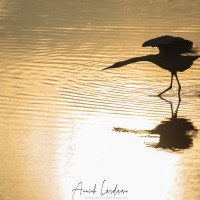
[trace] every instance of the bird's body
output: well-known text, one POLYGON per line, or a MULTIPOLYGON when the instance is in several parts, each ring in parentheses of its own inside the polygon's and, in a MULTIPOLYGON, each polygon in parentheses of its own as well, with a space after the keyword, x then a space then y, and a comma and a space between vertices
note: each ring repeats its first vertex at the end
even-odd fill
POLYGON ((174 73, 177 72, 182 72, 189 68, 193 65, 193 61, 194 61, 200 57, 195 55, 191 56, 177 55, 170 55, 162 54, 158 54, 156 55, 150 55, 149 57, 152 63, 156 64, 157 65, 162 68, 174 73))
POLYGON ((196 55, 197 50, 193 47, 193 42, 189 41, 191 40, 186 40, 180 37, 166 36, 160 36, 162 37, 155 38, 147 41, 143 43, 142 47, 150 46, 154 47, 158 47, 159 51, 159 53, 158 54, 142 56, 140 57, 136 57, 126 60, 115 63, 111 66, 104 69, 115 68, 121 67, 125 65, 133 63, 142 61, 146 61, 151 62, 160 67, 171 72, 171 83, 169 87, 158 95, 160 96, 167 91, 172 88, 173 75, 174 76, 175 76, 179 86, 179 99, 180 97, 180 93, 181 87, 178 79, 177 72, 182 72, 191 67, 192 66, 194 61, 200 57, 199 55, 196 55))

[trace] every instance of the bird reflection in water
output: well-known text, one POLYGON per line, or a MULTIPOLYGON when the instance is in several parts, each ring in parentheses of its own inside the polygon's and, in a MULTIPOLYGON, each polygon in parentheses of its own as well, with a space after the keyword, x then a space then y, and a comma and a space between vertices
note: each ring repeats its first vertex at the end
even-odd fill
POLYGON ((197 134, 197 130, 191 121, 185 118, 181 117, 177 117, 178 109, 179 109, 180 101, 179 102, 175 111, 174 113, 173 111, 173 107, 172 102, 162 98, 164 100, 170 104, 171 108, 171 118, 167 119, 163 121, 153 129, 148 131, 151 134, 155 134, 160 135, 160 137, 159 142, 155 145, 150 145, 148 146, 153 146, 157 148, 169 149, 174 150, 178 150, 190 148, 193 144, 193 137, 197 134))
MULTIPOLYGON (((172 102, 165 99, 161 97, 161 99, 166 101, 166 102, 170 104, 171 108, 171 118, 167 118, 167 119, 163 121, 153 129, 151 130, 144 130, 139 132, 142 133, 146 133, 149 138, 152 134, 159 135, 160 137, 159 142, 155 144, 156 143, 146 143, 147 147, 152 147, 165 149, 169 149, 173 151, 176 151, 190 148, 193 144, 193 137, 197 134, 197 130, 191 121, 185 118, 177 116, 180 103, 180 100, 174 113, 173 111, 173 107, 172 102)), ((121 132, 129 132, 138 133, 138 131, 137 130, 133 130, 121 128, 114 128, 114 131, 121 132)))

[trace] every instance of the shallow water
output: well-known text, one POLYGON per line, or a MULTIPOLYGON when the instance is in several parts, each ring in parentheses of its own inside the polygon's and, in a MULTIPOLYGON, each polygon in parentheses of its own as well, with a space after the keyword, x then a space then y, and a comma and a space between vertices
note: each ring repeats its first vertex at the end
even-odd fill
POLYGON ((194 65, 188 70, 178 75, 182 86, 181 97, 182 101, 179 106, 177 94, 177 84, 164 96, 165 100, 154 96, 169 86, 170 78, 169 73, 150 63, 137 63, 118 69, 103 71, 101 70, 117 61, 157 52, 156 48, 142 48, 140 44, 151 38, 166 34, 184 37, 191 40, 196 44, 200 44, 200 24, 199 1, 176 0, 172 1, 162 0, 145 1, 117 0, 98 1, 34 0, 1 0, 0 5, 0 38, 1 50, 0 121, 1 132, 0 171, 0 199, 24 200, 55 199, 61 200, 76 199, 160 199, 200 199, 200 161, 199 157, 200 139, 198 131, 200 129, 199 108, 200 96, 199 83, 200 69, 200 60, 195 61, 194 65), (75 191, 74 196, 72 190, 76 188, 81 181, 82 189, 90 191, 96 186, 96 193, 75 191), (118 189, 129 191, 124 193, 116 194, 109 193, 103 194, 106 190, 114 190, 117 184, 118 189), (177 117, 173 115, 178 107, 177 117))

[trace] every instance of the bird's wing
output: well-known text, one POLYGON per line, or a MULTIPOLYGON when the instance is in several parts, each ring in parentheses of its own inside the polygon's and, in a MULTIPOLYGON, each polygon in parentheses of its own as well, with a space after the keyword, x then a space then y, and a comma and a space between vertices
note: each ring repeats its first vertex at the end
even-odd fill
POLYGON ((184 40, 183 38, 177 37, 166 35, 164 36, 162 36, 148 40, 144 42, 142 46, 144 47, 149 46, 156 47, 162 45, 168 45, 174 43, 176 41, 184 40))
POLYGON ((175 54, 179 54, 179 55, 181 54, 194 53, 196 52, 194 48, 193 47, 193 42, 192 42, 189 40, 184 40, 183 38, 183 40, 175 42, 172 44, 168 46, 167 47, 167 51, 172 53, 175 54))
POLYGON ((165 51, 165 53, 178 54, 191 53, 195 53, 194 49, 193 48, 193 42, 180 37, 176 37, 167 35, 165 36, 163 36, 151 39, 145 42, 144 42, 142 46, 145 47, 147 46, 158 47, 160 51, 161 52, 165 51))

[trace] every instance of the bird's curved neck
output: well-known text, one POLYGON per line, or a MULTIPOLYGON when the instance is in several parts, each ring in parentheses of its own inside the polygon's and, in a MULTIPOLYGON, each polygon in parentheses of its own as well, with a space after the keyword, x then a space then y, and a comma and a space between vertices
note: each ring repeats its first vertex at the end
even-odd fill
POLYGON ((155 55, 147 55, 145 56, 135 57, 124 61, 124 65, 132 63, 144 61, 153 62, 154 60, 155 55))

